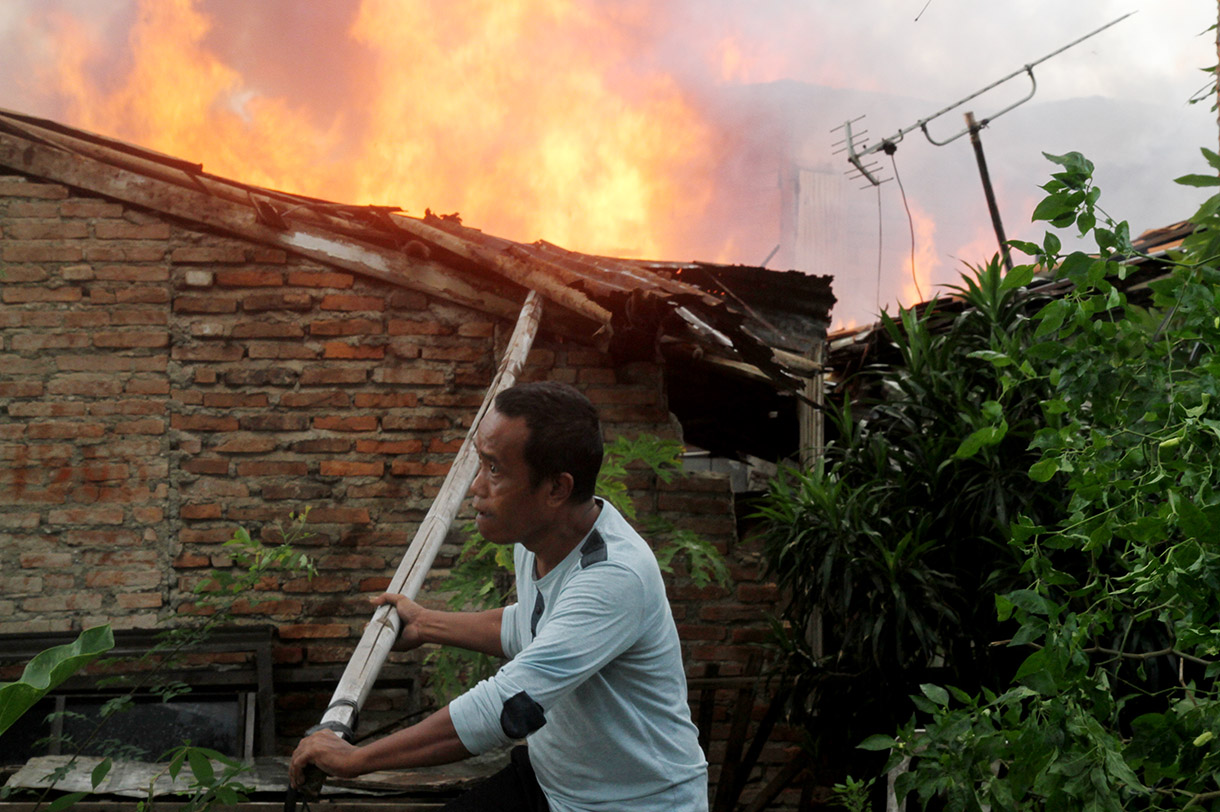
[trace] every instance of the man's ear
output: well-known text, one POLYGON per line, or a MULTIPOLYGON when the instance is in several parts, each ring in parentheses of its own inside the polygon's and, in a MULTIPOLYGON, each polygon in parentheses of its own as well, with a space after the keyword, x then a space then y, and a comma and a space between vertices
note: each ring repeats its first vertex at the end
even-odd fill
POLYGON ((548 493, 548 502, 555 506, 560 505, 568 501, 572 492, 574 485, 574 478, 570 473, 564 472, 551 478, 550 483, 550 489, 548 493))

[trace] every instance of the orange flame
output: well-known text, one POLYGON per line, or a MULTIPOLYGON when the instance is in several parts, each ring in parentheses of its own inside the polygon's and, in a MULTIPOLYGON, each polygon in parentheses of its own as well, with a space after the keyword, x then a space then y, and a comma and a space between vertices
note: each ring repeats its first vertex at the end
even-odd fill
POLYGON ((210 22, 192 0, 142 0, 130 38, 132 62, 116 88, 103 88, 86 70, 100 48, 67 18, 48 20, 60 38, 57 89, 70 99, 70 122, 206 165, 205 170, 246 182, 344 202, 398 205, 418 216, 426 206, 441 212, 460 211, 468 224, 517 240, 545 239, 579 251, 627 256, 665 257, 684 222, 698 218, 713 192, 703 180, 714 170, 716 136, 669 75, 623 67, 632 50, 628 24, 615 28, 576 0, 473 0, 421 7, 396 0, 364 0, 348 35, 372 56, 365 98, 352 100, 357 109, 319 126, 311 112, 260 94, 206 45, 210 22), (343 139, 358 123, 360 132, 354 147, 343 139))

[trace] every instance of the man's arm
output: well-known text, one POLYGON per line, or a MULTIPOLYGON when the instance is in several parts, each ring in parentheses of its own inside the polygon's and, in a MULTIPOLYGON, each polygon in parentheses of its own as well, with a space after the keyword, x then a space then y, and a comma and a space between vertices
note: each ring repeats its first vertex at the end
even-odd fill
POLYGON ((393 593, 386 593, 371 600, 376 606, 389 603, 394 605, 402 622, 402 629, 396 648, 409 650, 425 643, 433 643, 458 647, 498 657, 505 656, 501 639, 502 608, 476 612, 449 612, 426 609, 404 595, 393 593))
POLYGON ((363 746, 353 746, 328 729, 319 731, 301 741, 293 754, 289 768, 291 784, 297 788, 303 785, 306 765, 313 764, 329 775, 348 778, 379 770, 431 766, 462 760, 472 755, 462 744, 451 719, 449 710, 447 706, 417 724, 363 746))

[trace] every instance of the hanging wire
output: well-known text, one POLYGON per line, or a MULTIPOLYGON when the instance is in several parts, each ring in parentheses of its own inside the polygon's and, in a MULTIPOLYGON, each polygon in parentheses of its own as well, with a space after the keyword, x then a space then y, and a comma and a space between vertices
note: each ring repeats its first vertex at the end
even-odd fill
POLYGON ((890 156, 896 181, 897 181, 901 194, 905 210, 908 218, 911 240, 911 249, 910 253, 911 261, 911 273, 913 282, 920 302, 924 302, 924 296, 922 293, 918 280, 915 263, 915 235, 913 223, 913 219, 902 182, 896 166, 896 161, 894 157, 894 152, 889 152, 890 156))
POLYGON ((883 226, 881 192, 881 185, 876 185, 878 220, 878 239, 877 262, 875 297, 875 307, 880 314, 880 298, 882 263, 883 241, 883 226))

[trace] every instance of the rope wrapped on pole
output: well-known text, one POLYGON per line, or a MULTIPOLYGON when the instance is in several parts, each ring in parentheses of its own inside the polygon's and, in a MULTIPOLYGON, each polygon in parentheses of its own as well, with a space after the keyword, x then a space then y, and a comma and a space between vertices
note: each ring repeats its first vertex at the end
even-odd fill
MULTIPOLYGON (((422 586, 465 496, 477 473, 479 461, 474 445, 474 438, 481 420, 492 405, 497 394, 513 385, 523 368, 539 326, 543 300, 535 290, 528 295, 493 381, 439 492, 400 563, 387 591, 399 593, 414 599, 422 586)), ((374 682, 400 632, 400 619, 393 605, 385 604, 377 609, 353 652, 319 724, 310 730, 329 729, 349 740, 353 738, 359 711, 370 693, 374 682)), ((314 767, 309 773, 308 785, 303 791, 307 797, 316 796, 325 780, 324 773, 314 767)))

